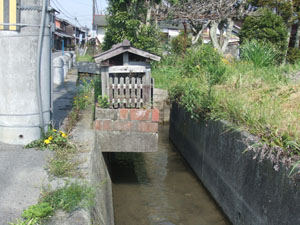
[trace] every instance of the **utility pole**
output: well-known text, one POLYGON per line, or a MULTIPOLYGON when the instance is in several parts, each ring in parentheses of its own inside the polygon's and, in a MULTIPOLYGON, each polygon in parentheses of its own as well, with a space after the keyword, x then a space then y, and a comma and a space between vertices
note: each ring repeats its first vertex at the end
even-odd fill
POLYGON ((36 1, 22 1, 23 7, 18 7, 18 1, 3 1, 10 4, 0 7, 0 15, 4 15, 4 21, 0 21, 0 48, 3 54, 0 54, 0 138, 0 142, 11 144, 17 144, 26 145, 32 141, 40 138, 47 130, 51 120, 51 82, 52 84, 51 75, 51 12, 49 10, 49 0, 40 0, 36 1), (31 2, 30 6, 25 3, 31 2))
POLYGON ((93 30, 95 30, 94 20, 95 16, 95 0, 93 0, 93 19, 92 17, 93 30))

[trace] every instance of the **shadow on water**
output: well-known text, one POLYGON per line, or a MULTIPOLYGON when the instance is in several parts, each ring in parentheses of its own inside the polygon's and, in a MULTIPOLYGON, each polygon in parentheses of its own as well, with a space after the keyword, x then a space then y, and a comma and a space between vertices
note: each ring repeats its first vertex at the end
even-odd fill
POLYGON ((231 225, 205 189, 174 147, 170 142, 168 136, 168 126, 160 126, 159 131, 159 143, 158 152, 152 153, 110 153, 110 159, 111 175, 113 183, 113 192, 115 219, 116 225, 231 225))
POLYGON ((112 172, 112 182, 115 184, 124 184, 128 183, 145 184, 149 182, 149 180, 147 176, 147 171, 145 167, 144 156, 143 158, 143 153, 114 153, 116 154, 112 154, 112 159, 111 159, 113 163, 112 172))

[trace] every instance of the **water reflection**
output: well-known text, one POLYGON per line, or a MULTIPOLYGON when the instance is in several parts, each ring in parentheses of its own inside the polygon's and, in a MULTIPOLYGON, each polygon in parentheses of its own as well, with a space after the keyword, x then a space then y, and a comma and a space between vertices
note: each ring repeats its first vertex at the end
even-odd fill
POLYGON ((185 164, 181 157, 175 150, 168 138, 168 126, 161 126, 159 132, 159 151, 155 153, 116 153, 111 155, 112 161, 112 175, 114 203, 115 219, 116 225, 228 225, 230 224, 223 215, 194 175, 185 164))

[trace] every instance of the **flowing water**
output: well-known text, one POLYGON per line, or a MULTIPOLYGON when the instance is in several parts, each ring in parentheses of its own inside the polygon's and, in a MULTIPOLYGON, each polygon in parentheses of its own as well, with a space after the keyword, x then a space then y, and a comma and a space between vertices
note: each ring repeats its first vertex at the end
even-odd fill
POLYGON ((169 140, 168 135, 168 126, 160 126, 159 131, 159 143, 158 152, 154 153, 115 153, 111 155, 111 172, 113 184, 113 192, 115 221, 116 225, 228 225, 230 224, 223 214, 196 177, 169 140))

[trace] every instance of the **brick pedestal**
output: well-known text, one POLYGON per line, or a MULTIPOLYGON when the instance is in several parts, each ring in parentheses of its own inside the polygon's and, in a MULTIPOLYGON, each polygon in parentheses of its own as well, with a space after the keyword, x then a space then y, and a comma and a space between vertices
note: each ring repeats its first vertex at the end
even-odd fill
POLYGON ((96 108, 95 123, 95 128, 97 136, 101 145, 101 149, 105 152, 152 152, 157 151, 158 136, 159 109, 106 109, 96 108))

